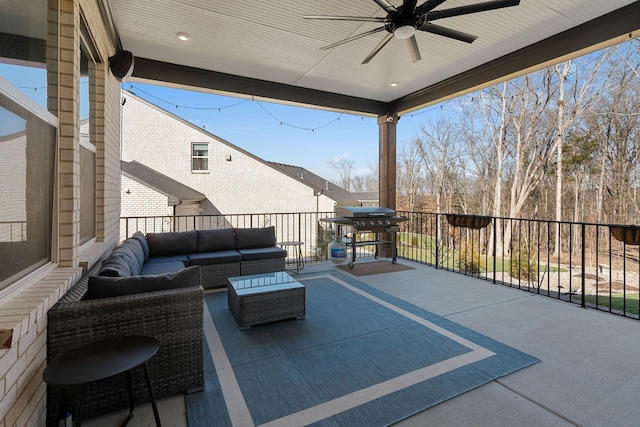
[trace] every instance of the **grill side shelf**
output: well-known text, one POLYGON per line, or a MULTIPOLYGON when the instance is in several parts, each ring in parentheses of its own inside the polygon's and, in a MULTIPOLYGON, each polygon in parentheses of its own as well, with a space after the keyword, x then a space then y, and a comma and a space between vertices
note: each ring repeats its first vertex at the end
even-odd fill
MULTIPOLYGON (((372 245, 379 245, 392 243, 391 241, 383 240, 375 239, 377 240, 361 241, 357 241, 355 244, 356 247, 372 245)), ((349 245, 353 245, 351 242, 349 245)))

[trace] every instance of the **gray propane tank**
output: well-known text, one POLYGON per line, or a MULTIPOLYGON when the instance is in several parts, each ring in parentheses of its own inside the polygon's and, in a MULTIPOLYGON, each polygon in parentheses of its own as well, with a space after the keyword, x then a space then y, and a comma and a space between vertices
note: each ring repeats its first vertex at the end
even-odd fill
POLYGON ((329 260, 336 264, 343 263, 346 259, 346 245, 341 241, 339 236, 336 236, 336 240, 332 241, 328 246, 329 260))

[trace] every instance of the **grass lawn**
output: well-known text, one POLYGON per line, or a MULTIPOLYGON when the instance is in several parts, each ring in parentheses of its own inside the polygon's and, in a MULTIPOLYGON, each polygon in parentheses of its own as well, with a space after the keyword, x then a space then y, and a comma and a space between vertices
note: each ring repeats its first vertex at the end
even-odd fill
MULTIPOLYGON (((625 305, 625 297, 622 295, 612 295, 611 300, 611 309, 622 312, 625 310, 627 314, 640 314, 640 310, 639 308, 640 302, 638 293, 627 293, 626 298, 626 308, 625 305)), ((598 298, 594 295, 585 295, 585 302, 596 305, 596 300, 599 307, 609 307, 609 295, 598 295, 598 298)))
MULTIPOLYGON (((434 238, 427 236, 405 232, 397 233, 398 249, 398 256, 419 262, 430 264, 435 264, 435 255, 436 243, 434 238)), ((459 251, 441 247, 439 253, 441 266, 451 269, 458 269, 457 262, 459 259, 459 251)), ((495 268, 495 272, 509 272, 510 268, 510 259, 497 258, 495 268)), ((565 272, 566 270, 550 263, 547 267, 547 262, 539 263, 539 272, 565 272)), ((481 262, 486 265, 482 272, 494 272, 494 257, 481 256, 481 262)))

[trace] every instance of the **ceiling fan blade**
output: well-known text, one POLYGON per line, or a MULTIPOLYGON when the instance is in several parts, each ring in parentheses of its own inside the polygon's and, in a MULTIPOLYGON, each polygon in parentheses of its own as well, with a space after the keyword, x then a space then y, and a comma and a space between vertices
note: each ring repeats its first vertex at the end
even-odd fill
POLYGON ((426 17, 428 21, 445 18, 492 10, 519 5, 520 0, 495 0, 464 6, 429 12, 426 17))
POLYGON ((417 0, 403 0, 403 2, 402 9, 404 13, 408 13, 406 12, 409 11, 412 13, 414 12, 416 8, 417 0))
POLYGON ((425 13, 429 12, 438 6, 446 1, 447 0, 428 0, 416 8, 416 10, 424 14, 425 13))
POLYGON ((363 33, 352 36, 342 40, 323 47, 320 49, 324 50, 327 50, 358 39, 366 36, 380 32, 385 30, 385 28, 384 27, 380 27, 363 33))
POLYGON ((381 17, 366 17, 344 16, 318 15, 304 15, 303 19, 328 20, 334 20, 353 21, 376 22, 384 23, 385 18, 381 17))
POLYGON ((425 22, 422 26, 418 28, 419 30, 443 36, 450 38, 468 43, 471 43, 477 39, 477 36, 472 35, 462 32, 427 22, 425 22))
POLYGON ((396 14, 399 12, 398 11, 395 6, 391 5, 387 0, 374 0, 383 10, 389 14, 396 14))
POLYGON ((419 50, 416 39, 414 35, 407 39, 406 40, 407 46, 412 59, 412 62, 416 62, 422 59, 419 50))
POLYGON ((390 40, 394 37, 392 33, 388 33, 385 37, 372 51, 365 59, 362 63, 363 64, 368 64, 380 51, 390 40))

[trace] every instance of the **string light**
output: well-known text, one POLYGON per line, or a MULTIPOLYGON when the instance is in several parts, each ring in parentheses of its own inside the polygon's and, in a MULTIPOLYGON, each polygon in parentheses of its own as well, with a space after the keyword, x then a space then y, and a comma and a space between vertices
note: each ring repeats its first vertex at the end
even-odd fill
MULTIPOLYGON (((216 110, 220 112, 224 109, 235 107, 248 101, 256 103, 258 106, 282 126, 282 125, 301 130, 307 130, 315 133, 315 130, 318 130, 328 126, 340 120, 340 117, 346 113, 341 111, 337 117, 322 125, 315 127, 304 127, 292 124, 282 120, 270 111, 260 102, 253 97, 222 107, 198 107, 179 105, 162 98, 160 98, 142 89, 131 84, 129 84, 129 90, 135 94, 135 91, 143 93, 147 96, 175 107, 176 110, 180 108, 184 109, 199 110, 216 110)), ((364 116, 360 118, 364 120, 364 116)))

